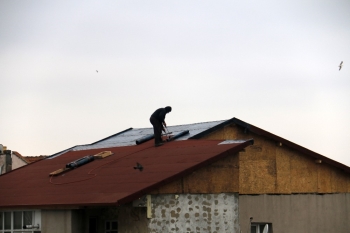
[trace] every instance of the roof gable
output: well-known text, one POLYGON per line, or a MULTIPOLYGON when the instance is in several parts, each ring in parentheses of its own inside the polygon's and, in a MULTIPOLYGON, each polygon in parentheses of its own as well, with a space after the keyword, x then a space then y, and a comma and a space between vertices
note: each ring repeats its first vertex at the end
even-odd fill
MULTIPOLYGON (((233 123, 242 127, 247 131, 249 131, 261 136, 271 139, 275 141, 281 145, 286 146, 290 148, 300 152, 315 159, 316 160, 322 160, 320 161, 336 167, 348 173, 350 173, 350 167, 317 153, 299 145, 288 140, 271 133, 260 128, 245 122, 241 120, 236 118, 233 118, 225 122, 226 125, 233 123)), ((192 138, 198 138, 198 134, 197 136, 192 138)))

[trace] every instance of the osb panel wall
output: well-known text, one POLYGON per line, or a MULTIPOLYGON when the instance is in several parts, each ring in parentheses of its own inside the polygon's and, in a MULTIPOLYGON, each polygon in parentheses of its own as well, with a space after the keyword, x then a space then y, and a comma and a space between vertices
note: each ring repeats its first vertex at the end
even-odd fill
POLYGON ((212 164, 197 171, 188 176, 183 179, 184 187, 184 193, 207 193, 238 192, 239 190, 238 186, 239 182, 238 155, 232 155, 223 159, 212 164))
POLYGON ((245 152, 240 152, 237 157, 236 155, 201 169, 189 176, 179 181, 174 182, 155 191, 155 193, 205 193, 238 192, 241 194, 280 194, 303 193, 339 193, 350 192, 350 175, 342 171, 335 167, 322 163, 320 164, 316 163, 314 158, 291 149, 274 141, 249 132, 245 132, 243 128, 232 124, 207 135, 202 139, 254 139, 254 145, 246 147, 245 152))
POLYGON ((239 162, 237 154, 233 154, 223 159, 205 167, 204 167, 181 179, 173 182, 158 189, 154 190, 151 194, 162 194, 185 193, 211 193, 234 192, 238 192, 239 190, 238 183, 239 185, 239 168, 238 164, 239 162))
POLYGON ((243 128, 232 124, 204 137, 206 139, 254 139, 254 145, 250 146, 245 149, 245 153, 239 153, 239 194, 254 194, 271 193, 283 194, 298 193, 335 193, 350 192, 350 175, 342 171, 337 168, 323 163, 319 164, 312 157, 300 153, 274 141, 249 132, 245 132, 243 128))
MULTIPOLYGON (((239 174, 240 188, 239 192, 244 194, 267 193, 274 193, 276 185, 276 154, 275 145, 261 138, 254 137, 254 145, 246 148, 246 151, 243 155, 242 152, 239 157, 239 163, 240 169, 239 174)), ((253 137, 249 134, 249 138, 253 137)))

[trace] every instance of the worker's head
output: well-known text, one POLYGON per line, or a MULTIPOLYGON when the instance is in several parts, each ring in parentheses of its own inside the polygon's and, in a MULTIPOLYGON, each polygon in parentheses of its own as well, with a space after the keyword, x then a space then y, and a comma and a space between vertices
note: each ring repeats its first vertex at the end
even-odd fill
POLYGON ((171 112, 172 108, 170 106, 166 106, 168 107, 165 107, 165 109, 167 113, 171 112))

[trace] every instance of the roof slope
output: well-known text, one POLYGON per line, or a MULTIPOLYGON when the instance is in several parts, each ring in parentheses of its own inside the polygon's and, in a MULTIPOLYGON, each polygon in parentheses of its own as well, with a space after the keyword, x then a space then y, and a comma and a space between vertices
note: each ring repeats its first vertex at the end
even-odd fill
POLYGON ((32 163, 46 158, 48 156, 41 155, 39 156, 25 156, 25 159, 30 163, 32 163))
MULTIPOLYGON (((78 145, 54 154, 50 156, 58 156, 69 151, 87 150, 99 148, 106 148, 124 146, 132 146, 136 145, 136 140, 148 135, 153 135, 153 127, 147 128, 130 128, 90 144, 82 145, 78 145)), ((175 135, 188 129, 189 133, 175 140, 186 140, 198 134, 208 130, 221 124, 228 120, 221 120, 217 121, 205 122, 190 124, 170 126, 167 126, 167 129, 175 135)))
POLYGON ((77 151, 70 151, 57 157, 48 158, 26 166, 19 169, 15 172, 8 173, 0 177, 0 208, 18 207, 69 206, 112 205, 122 204, 136 199, 156 188, 189 174, 193 171, 228 155, 236 153, 252 143, 252 140, 233 141, 221 145, 219 140, 185 140, 171 142, 159 147, 153 147, 153 140, 137 146, 118 147, 77 151), (88 155, 93 155, 106 150, 112 151, 114 155, 94 161, 55 177, 49 177, 49 173, 64 167, 68 163, 88 155), (143 172, 133 168, 137 162, 144 167, 143 172))

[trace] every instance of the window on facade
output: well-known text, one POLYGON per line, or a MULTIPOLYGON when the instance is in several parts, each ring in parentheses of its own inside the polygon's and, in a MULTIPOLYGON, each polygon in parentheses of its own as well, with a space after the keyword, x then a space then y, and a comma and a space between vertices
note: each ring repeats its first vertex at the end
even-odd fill
POLYGON ((270 223, 252 223, 251 226, 251 233, 272 233, 272 224, 270 223))
MULTIPOLYGON (((40 227, 37 223, 37 226, 39 226, 39 229, 33 225, 36 223, 34 223, 35 211, 3 211, 5 212, 0 212, 0 233, 40 233, 40 227)), ((40 213, 39 214, 39 219, 37 220, 40 220, 40 213)))
POLYGON ((89 233, 97 233, 97 218, 95 217, 90 217, 89 220, 89 233))
POLYGON ((105 226, 105 233, 118 233, 118 222, 116 221, 106 221, 105 226))

